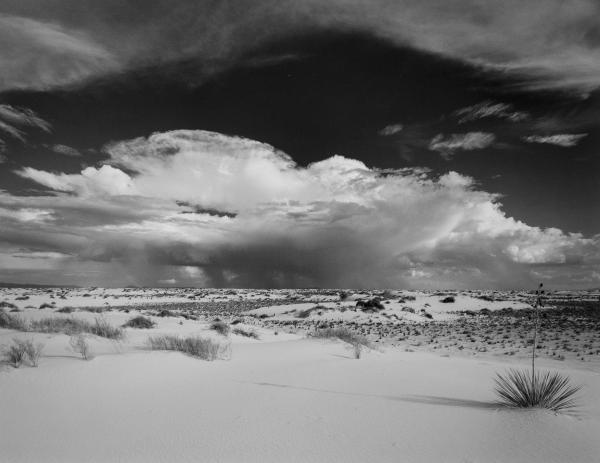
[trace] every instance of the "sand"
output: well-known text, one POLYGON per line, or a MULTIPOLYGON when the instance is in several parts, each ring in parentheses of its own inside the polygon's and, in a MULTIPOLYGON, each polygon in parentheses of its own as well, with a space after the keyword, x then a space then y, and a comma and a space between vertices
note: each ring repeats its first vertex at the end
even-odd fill
MULTIPOLYGON (((158 324, 151 330, 127 329, 123 342, 90 337, 94 359, 85 361, 70 349, 66 334, 21 333, 0 328, 0 344, 7 345, 14 336, 46 343, 38 368, 0 366, 0 462, 368 462, 597 462, 600 455, 600 371, 590 364, 539 358, 540 368, 562 371, 584 387, 579 396, 579 408, 573 413, 560 415, 540 410, 510 411, 494 405, 493 376, 514 366, 528 367, 527 359, 439 354, 417 350, 412 352, 385 344, 364 353, 361 359, 354 359, 348 345, 338 341, 310 339, 302 331, 287 333, 252 323, 253 316, 238 325, 258 332, 260 340, 231 335, 227 339, 211 331, 206 320, 152 317, 158 324), (208 362, 174 352, 149 351, 145 341, 150 334, 195 334, 231 343, 231 359, 208 362)), ((138 313, 137 309, 127 313, 111 310, 101 315, 116 326, 138 313)), ((18 315, 31 318, 52 314, 52 309, 28 309, 18 315)), ((77 311, 72 316, 91 319, 98 314, 77 311)))

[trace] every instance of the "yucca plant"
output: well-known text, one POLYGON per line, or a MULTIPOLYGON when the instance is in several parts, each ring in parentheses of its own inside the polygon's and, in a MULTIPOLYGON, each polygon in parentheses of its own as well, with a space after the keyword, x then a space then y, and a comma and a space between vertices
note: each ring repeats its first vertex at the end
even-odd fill
POLYGON ((542 408, 558 412, 565 411, 576 406, 575 396, 582 386, 572 386, 568 377, 556 372, 536 373, 535 364, 538 329, 539 308, 543 306, 544 289, 541 282, 535 293, 533 318, 534 332, 533 330, 532 362, 531 372, 520 370, 509 370, 505 375, 497 374, 495 381, 495 391, 499 398, 498 405, 520 408, 542 408))
POLYGON ((536 373, 532 375, 527 371, 521 370, 510 370, 504 375, 497 374, 495 381, 496 386, 495 390, 500 399, 499 405, 517 408, 541 408, 559 412, 565 411, 576 407, 575 395, 582 387, 571 385, 568 377, 556 372, 536 373))

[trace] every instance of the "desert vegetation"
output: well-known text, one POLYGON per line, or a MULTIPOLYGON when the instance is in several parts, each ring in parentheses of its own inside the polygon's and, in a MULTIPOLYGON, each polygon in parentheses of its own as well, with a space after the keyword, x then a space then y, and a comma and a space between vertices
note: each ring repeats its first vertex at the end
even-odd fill
POLYGON ((126 323, 122 325, 123 328, 127 328, 148 329, 152 328, 157 324, 149 318, 141 315, 130 318, 126 323))
POLYGON ((154 350, 178 351, 203 360, 212 361, 225 358, 229 350, 229 346, 219 343, 207 338, 202 338, 197 336, 183 337, 168 335, 162 336, 153 336, 148 339, 149 347, 154 350))
POLYGON ((6 361, 11 365, 16 368, 20 367, 25 360, 28 360, 32 367, 37 367, 44 347, 44 345, 40 343, 34 343, 33 340, 24 340, 16 338, 12 338, 12 344, 7 347, 4 352, 6 361))
POLYGON ((311 337, 329 339, 338 339, 351 345, 356 359, 361 358, 363 347, 370 347, 370 344, 366 337, 357 334, 345 328, 341 327, 342 328, 331 328, 317 329, 312 335, 311 337))

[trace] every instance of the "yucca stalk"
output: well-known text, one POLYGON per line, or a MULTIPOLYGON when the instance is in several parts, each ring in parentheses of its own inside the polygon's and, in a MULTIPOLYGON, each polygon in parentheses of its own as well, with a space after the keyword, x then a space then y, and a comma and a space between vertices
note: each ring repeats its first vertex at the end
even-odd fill
POLYGON ((532 358, 532 370, 531 374, 532 380, 532 384, 535 384, 536 379, 535 370, 535 362, 537 343, 537 339, 539 311, 539 307, 543 306, 543 298, 544 292, 543 287, 543 283, 541 283, 535 293, 535 301, 533 305, 534 312, 533 316, 534 320, 534 331, 533 335, 532 358))

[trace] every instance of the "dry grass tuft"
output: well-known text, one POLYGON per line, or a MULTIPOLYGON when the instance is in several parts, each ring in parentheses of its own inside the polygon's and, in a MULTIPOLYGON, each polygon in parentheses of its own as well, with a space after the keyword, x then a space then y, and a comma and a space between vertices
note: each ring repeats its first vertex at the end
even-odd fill
POLYGON ((230 352, 230 346, 221 344, 212 340, 198 337, 187 337, 183 338, 176 336, 166 335, 164 336, 155 336, 148 339, 149 344, 152 350, 157 350, 178 351, 204 360, 211 361, 219 359, 223 359, 227 357, 227 353, 230 352))

